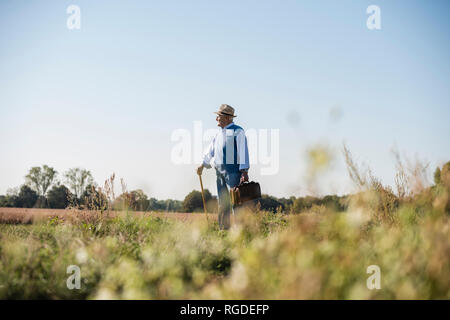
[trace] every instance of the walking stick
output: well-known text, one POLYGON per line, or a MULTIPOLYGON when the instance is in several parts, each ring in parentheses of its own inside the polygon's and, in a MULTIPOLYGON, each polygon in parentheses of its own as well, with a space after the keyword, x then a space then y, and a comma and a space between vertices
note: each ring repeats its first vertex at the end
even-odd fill
POLYGON ((209 223, 208 216, 205 200, 204 193, 204 191, 202 181, 201 175, 199 173, 199 177, 201 188, 202 197, 204 210, 206 217, 206 218, 209 223))

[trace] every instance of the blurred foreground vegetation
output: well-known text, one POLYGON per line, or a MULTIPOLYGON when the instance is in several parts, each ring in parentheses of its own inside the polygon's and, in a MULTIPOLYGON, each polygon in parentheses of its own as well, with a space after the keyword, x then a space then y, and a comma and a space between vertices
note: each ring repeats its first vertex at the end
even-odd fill
POLYGON ((429 199, 417 198, 385 211, 381 201, 383 195, 372 190, 353 197, 346 212, 323 210, 298 215, 276 214, 264 211, 248 210, 241 212, 233 228, 228 231, 219 231, 215 222, 195 218, 190 222, 152 217, 150 213, 140 217, 124 212, 116 218, 105 218, 101 214, 86 216, 73 216, 65 220, 53 219, 28 225, 0 225, 0 298, 89 299, 360 299, 450 299, 450 229, 448 208, 442 205, 442 189, 429 199), (68 265, 78 265, 81 271, 81 288, 70 290, 66 287, 68 265), (381 289, 369 290, 366 285, 369 265, 378 265, 381 271, 381 289))
POLYGON ((231 230, 219 231, 215 221, 203 219, 184 221, 156 217, 149 213, 139 216, 126 208, 117 216, 109 219, 101 200, 97 200, 98 210, 93 214, 73 213, 64 218, 55 218, 26 225, 0 224, 0 299, 40 298, 47 299, 328 299, 450 299, 450 162, 435 171, 434 184, 427 187, 419 178, 421 170, 407 170, 400 166, 396 179, 396 190, 382 185, 370 172, 360 170, 347 152, 346 159, 351 178, 357 183, 360 191, 347 197, 341 206, 312 205, 300 214, 266 211, 258 206, 241 210, 231 230), (81 271, 81 288, 69 290, 66 284, 68 277, 67 268, 71 265, 78 265, 81 271), (381 273, 381 288, 369 290, 367 286, 368 266, 379 266, 381 273))

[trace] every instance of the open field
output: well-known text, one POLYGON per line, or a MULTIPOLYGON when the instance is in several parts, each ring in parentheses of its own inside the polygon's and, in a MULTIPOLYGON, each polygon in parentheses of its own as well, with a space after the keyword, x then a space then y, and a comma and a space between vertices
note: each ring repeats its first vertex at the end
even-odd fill
MULTIPOLYGON (((0 207, 0 223, 19 224, 29 224, 35 222, 48 220, 54 218, 63 219, 70 219, 93 216, 98 215, 98 212, 91 210, 61 209, 51 209, 29 208, 12 208, 0 207)), ((174 212, 168 213, 135 211, 132 215, 165 218, 174 218, 186 222, 199 219, 207 219, 204 213, 176 213, 174 212)), ((112 218, 117 216, 120 213, 116 211, 109 211, 102 214, 106 218, 112 218)), ((213 219, 217 220, 217 214, 208 213, 208 219, 213 219)))
POLYGON ((450 225, 448 212, 418 203, 409 203, 387 213, 380 212, 364 197, 356 200, 347 212, 331 212, 317 208, 308 213, 288 215, 248 211, 242 211, 231 231, 219 231, 215 219, 206 220, 202 214, 161 214, 116 212, 109 217, 99 212, 67 212, 63 210, 0 208, 0 298, 91 299, 366 299, 450 299, 450 225), (368 288, 368 267, 376 265, 380 271, 380 289, 368 288), (69 265, 80 267, 80 287, 71 289, 66 285, 70 275, 69 265))

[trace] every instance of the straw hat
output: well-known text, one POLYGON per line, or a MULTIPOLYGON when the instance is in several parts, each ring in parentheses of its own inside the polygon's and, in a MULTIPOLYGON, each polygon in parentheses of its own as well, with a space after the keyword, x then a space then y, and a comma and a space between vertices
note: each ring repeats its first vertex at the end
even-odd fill
POLYGON ((226 104, 222 104, 217 112, 215 112, 213 113, 224 115, 232 116, 233 117, 237 117, 234 114, 235 111, 234 108, 226 104))

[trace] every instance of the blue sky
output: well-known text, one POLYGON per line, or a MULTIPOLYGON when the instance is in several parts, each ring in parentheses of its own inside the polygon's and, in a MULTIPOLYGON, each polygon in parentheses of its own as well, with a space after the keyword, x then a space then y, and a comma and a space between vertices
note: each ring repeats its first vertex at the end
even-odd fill
MULTIPOLYGON (((129 189, 141 188, 151 197, 181 199, 194 188, 199 188, 193 165, 175 165, 169 160, 172 148, 171 133, 178 128, 193 129, 193 121, 200 120, 205 128, 215 128, 214 112, 222 102, 234 106, 238 115, 236 122, 245 128, 280 129, 280 169, 277 175, 261 176, 257 165, 250 172, 250 178, 261 182, 263 191, 277 196, 306 194, 306 149, 326 143, 337 155, 333 167, 322 177, 321 193, 343 193, 352 191, 340 151, 343 140, 360 161, 366 162, 385 183, 392 184, 396 166, 390 151, 394 145, 407 157, 418 157, 430 163, 431 168, 450 160, 449 126, 450 110, 449 19, 449 1, 402 0, 392 1, 226 1, 0 1, 0 147, 2 151, 0 171, 0 195, 9 188, 21 185, 30 167, 48 163, 61 173, 77 165, 91 170, 96 181, 101 183, 113 172, 126 181, 129 189), (73 3, 81 8, 81 30, 68 30, 66 8, 73 3), (366 8, 373 3, 381 8, 381 30, 368 30, 366 8), (331 110, 339 110, 340 118, 329 117, 331 110)), ((216 193, 214 173, 210 170, 204 177, 205 186, 216 193)))

